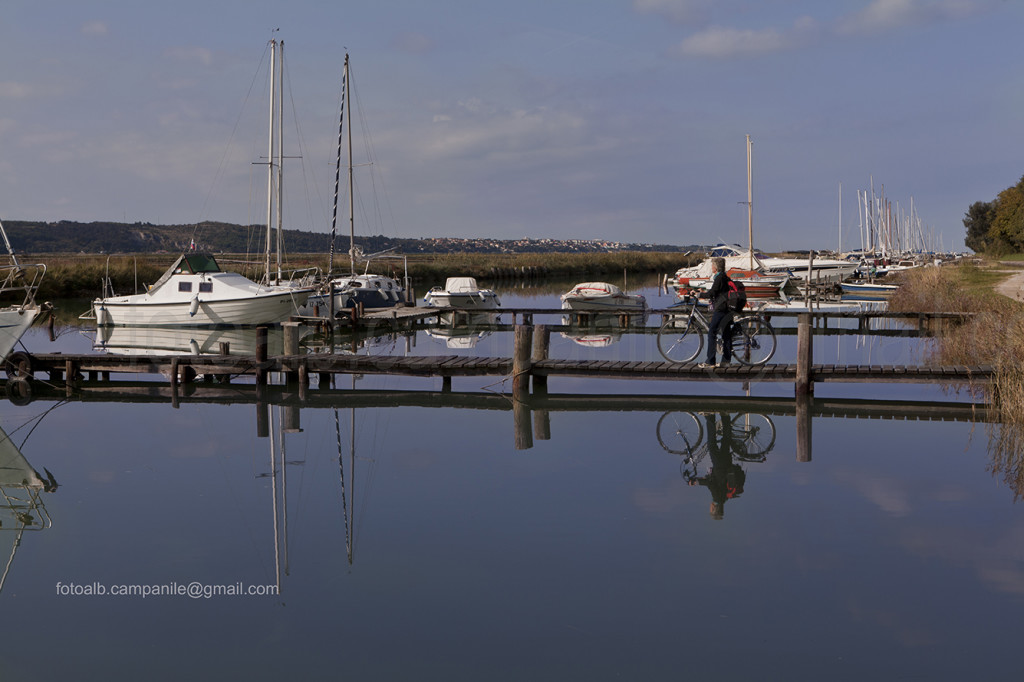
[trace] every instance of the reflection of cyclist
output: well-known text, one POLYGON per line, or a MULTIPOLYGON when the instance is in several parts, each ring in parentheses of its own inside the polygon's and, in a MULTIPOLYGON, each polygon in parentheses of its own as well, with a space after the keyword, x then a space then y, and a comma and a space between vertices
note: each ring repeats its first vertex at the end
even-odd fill
POLYGON ((715 413, 705 414, 707 426, 708 442, 712 462, 712 466, 707 475, 690 480, 689 485, 699 484, 708 487, 712 496, 710 513, 713 518, 719 520, 723 518, 725 501, 738 496, 743 492, 745 473, 740 465, 733 462, 732 453, 734 449, 731 418, 725 414, 721 414, 721 432, 715 430, 715 413))

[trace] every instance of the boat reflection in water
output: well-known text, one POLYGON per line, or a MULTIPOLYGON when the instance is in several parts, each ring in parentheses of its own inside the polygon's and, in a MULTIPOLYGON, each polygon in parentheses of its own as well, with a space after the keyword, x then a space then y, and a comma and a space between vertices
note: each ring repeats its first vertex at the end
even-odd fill
MULTIPOLYGON (((253 327, 229 327, 221 329, 158 327, 109 326, 96 328, 93 350, 118 355, 215 355, 254 356, 256 352, 258 330, 253 327)), ((267 327, 268 355, 279 355, 283 353, 284 341, 284 330, 280 327, 267 327)), ((300 335, 312 333, 312 328, 300 327, 300 335)))
POLYGON ((40 531, 51 527, 52 523, 41 498, 42 493, 53 493, 58 485, 52 474, 44 468, 45 476, 38 473, 27 461, 18 447, 4 431, 0 428, 0 492, 3 496, 3 503, 0 507, 0 531, 11 540, 11 549, 0 576, 0 590, 1 592, 26 531, 40 531))
POLYGON ((617 314, 609 313, 592 314, 576 322, 576 317, 567 315, 562 317, 562 324, 570 329, 560 332, 563 338, 570 340, 578 345, 589 348, 601 348, 610 346, 620 341, 622 337, 630 328, 645 327, 649 316, 645 311, 642 315, 621 316, 617 314), (625 327, 623 323, 624 318, 628 320, 625 327))
POLYGON ((774 447, 776 436, 775 426, 770 417, 757 413, 703 413, 699 416, 689 411, 668 411, 663 414, 657 423, 657 438, 663 449, 670 453, 682 456, 680 467, 682 476, 690 486, 707 487, 712 497, 710 512, 713 519, 720 520, 724 518, 724 506, 727 501, 738 497, 743 493, 746 475, 742 463, 765 461, 767 453, 774 447), (698 465, 710 454, 710 468, 701 476, 698 465))
POLYGON ((491 312, 448 312, 438 315, 439 326, 425 330, 428 336, 442 342, 450 349, 474 349, 479 341, 491 335, 493 331, 493 326, 500 323, 500 314, 491 312))

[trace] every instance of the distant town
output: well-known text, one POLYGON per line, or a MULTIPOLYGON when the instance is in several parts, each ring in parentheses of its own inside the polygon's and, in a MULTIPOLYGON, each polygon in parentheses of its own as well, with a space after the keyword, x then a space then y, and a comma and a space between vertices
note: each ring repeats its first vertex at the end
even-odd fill
MULTIPOLYGON (((79 222, 70 221, 42 222, 7 220, 4 224, 14 249, 21 253, 80 253, 95 254, 180 252, 190 248, 217 253, 247 253, 262 250, 265 239, 265 228, 261 225, 241 225, 209 222, 196 225, 154 225, 149 223, 79 222)), ((400 238, 356 235, 356 246, 367 254, 390 250, 405 254, 488 253, 593 253, 627 251, 662 252, 687 252, 701 247, 646 243, 633 243, 605 240, 534 238, 509 239, 437 237, 417 238, 400 238)), ((293 253, 328 253, 332 240, 327 233, 296 230, 283 230, 286 251, 293 253)), ((334 245, 336 252, 348 253, 349 236, 337 235, 334 245)))

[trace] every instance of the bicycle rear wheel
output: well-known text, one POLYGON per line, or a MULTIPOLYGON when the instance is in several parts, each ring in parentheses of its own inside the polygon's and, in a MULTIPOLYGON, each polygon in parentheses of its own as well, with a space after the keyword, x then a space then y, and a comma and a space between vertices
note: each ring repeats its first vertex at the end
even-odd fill
POLYGON ((776 435, 774 424, 768 416, 760 413, 740 413, 731 416, 732 440, 735 454, 744 459, 762 459, 774 446, 776 435))
POLYGON ((733 325, 732 348, 732 356, 740 363, 753 366, 765 364, 773 356, 776 349, 776 336, 773 328, 760 316, 752 315, 736 319, 733 325))
POLYGON ((660 354, 670 362, 680 364, 693 361, 699 354, 703 347, 704 341, 704 335, 701 329, 694 323, 692 318, 676 316, 667 318, 659 329, 657 336, 657 344, 660 354))
POLYGON ((704 429, 698 417, 691 412, 683 411, 670 411, 663 414, 657 424, 657 438, 663 449, 672 454, 686 455, 690 454, 702 443, 704 435, 704 429))

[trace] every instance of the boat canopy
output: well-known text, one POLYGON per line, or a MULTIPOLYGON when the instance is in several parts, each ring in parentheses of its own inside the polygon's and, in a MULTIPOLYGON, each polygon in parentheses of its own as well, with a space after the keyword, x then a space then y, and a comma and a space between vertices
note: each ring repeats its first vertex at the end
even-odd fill
POLYGON ((605 282, 588 282, 575 285, 568 295, 598 296, 613 295, 617 295, 622 293, 621 289, 613 284, 605 282))
POLYGON ((149 289, 147 293, 153 294, 175 274, 194 274, 217 273, 222 272, 212 254, 190 253, 181 255, 174 263, 149 289))
POLYGON ((446 279, 445 291, 449 293, 475 293, 479 292, 477 281, 472 277, 450 277, 446 279))

